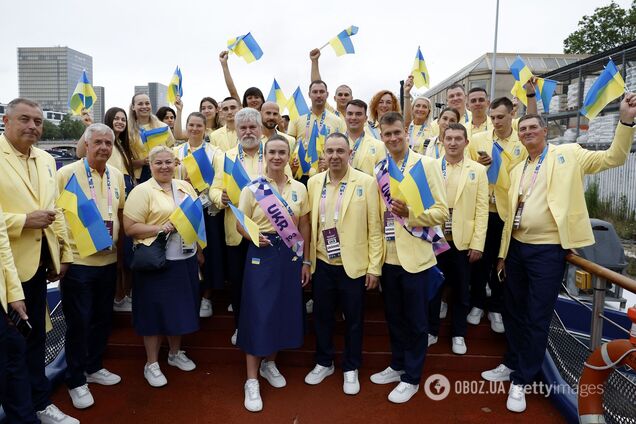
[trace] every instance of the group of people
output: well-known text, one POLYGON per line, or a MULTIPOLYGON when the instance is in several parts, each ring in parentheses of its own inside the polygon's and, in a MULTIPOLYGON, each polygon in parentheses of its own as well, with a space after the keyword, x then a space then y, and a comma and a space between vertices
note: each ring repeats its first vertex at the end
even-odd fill
POLYGON ((0 202, 3 218, 0 222, 0 301, 0 400, 11 422, 77 423, 50 402, 50 385, 44 373, 44 346, 47 326, 46 283, 59 280, 66 323, 66 385, 75 408, 83 409, 95 403, 88 384, 117 385, 122 379, 104 367, 102 360, 111 328, 112 310, 131 310, 134 329, 143 338, 147 359, 142 374, 153 388, 168 384, 159 364, 159 349, 165 335, 169 344, 168 365, 190 372, 197 367, 181 348, 181 336, 199 330, 199 318, 212 316, 211 291, 229 282, 236 330, 231 341, 246 354, 245 409, 255 412, 263 409, 259 376, 277 389, 287 384, 275 361, 277 352, 303 345, 306 309, 302 291, 310 282, 316 349, 314 367, 305 377, 307 385, 316 385, 335 372, 333 334, 336 310, 342 313, 346 331, 342 365, 344 394, 355 395, 360 392, 365 291, 381 288, 392 356, 387 368, 370 376, 373 384, 396 384, 387 396, 392 403, 406 403, 419 389, 427 348, 438 341, 440 319, 451 313, 452 352, 465 355, 467 324, 478 324, 487 310, 493 332, 505 332, 509 347, 501 365, 481 374, 485 380, 511 381, 506 408, 519 413, 526 409, 524 386, 531 383, 538 373, 547 343, 548 327, 564 270, 566 250, 594 243, 583 194, 583 175, 622 165, 628 155, 634 133, 636 94, 625 93, 614 140, 607 151, 587 151, 576 144, 548 145, 546 123, 536 112, 533 81, 527 82, 528 113, 516 119, 516 104, 505 96, 489 102, 485 89, 453 85, 447 90, 448 106, 433 120, 433 106, 427 97, 411 97, 412 77, 405 80, 404 116, 396 95, 383 89, 369 103, 355 98, 349 85, 338 86, 331 108, 327 84, 319 78, 319 50, 311 50, 310 113, 286 124, 276 103, 266 101, 258 87, 249 88, 240 102, 227 63, 227 51, 219 55, 230 95, 219 103, 207 96, 181 126, 182 101, 178 98, 174 110, 160 110, 160 120, 145 93, 133 96, 128 113, 119 107, 107 110, 103 125, 90 122, 76 149, 79 160, 56 170, 53 158, 35 145, 42 134, 43 118, 39 104, 21 97, 9 103, 4 119, 5 133, 0 138, 0 202), (73 175, 87 198, 94 200, 113 241, 111 247, 83 257, 65 216, 55 202, 73 175), (188 197, 203 204, 207 247, 186 243, 170 220, 171 213, 188 197), (198 191, 190 183, 184 159, 202 148, 215 173, 209 188, 198 191), (426 206, 410 204, 392 182, 396 175, 418 175, 426 181, 426 206), (141 271, 134 266, 135 252, 143 246, 165 249, 165 264, 161 269, 141 271), (234 199, 223 175, 227 162, 240 163, 251 180, 234 199), (314 122, 325 135, 318 163, 306 169, 302 163, 314 122), (139 132, 171 125, 165 144, 147 150, 139 132), (25 339, 12 318, 16 315, 32 326, 25 339), (258 226, 258 236, 244 224, 247 217, 258 226))

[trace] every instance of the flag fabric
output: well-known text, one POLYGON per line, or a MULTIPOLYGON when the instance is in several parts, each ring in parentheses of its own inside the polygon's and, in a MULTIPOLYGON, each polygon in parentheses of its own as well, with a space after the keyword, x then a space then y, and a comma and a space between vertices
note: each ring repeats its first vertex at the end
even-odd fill
POLYGON ((351 26, 346 29, 342 31, 336 36, 329 41, 329 43, 334 50, 337 56, 341 56, 345 54, 354 54, 355 50, 353 44, 351 40, 351 36, 357 34, 359 28, 355 26, 351 26))
POLYGON ((233 38, 228 40, 227 46, 228 50, 232 52, 238 56, 243 58, 247 63, 251 63, 261 58, 263 54, 263 52, 253 36, 248 32, 247 34, 233 38))
POLYGON ((533 75, 531 71, 520 56, 517 56, 514 62, 510 65, 510 70, 515 80, 520 82, 522 86, 530 79, 533 75))
POLYGON ((625 83, 618 69, 612 60, 610 59, 604 70, 595 81, 587 93, 583 106, 579 112, 590 120, 594 119, 603 108, 612 101, 624 93, 625 89, 625 83))
POLYGON ((423 164, 419 159, 416 164, 403 176, 403 180, 399 184, 399 188, 406 200, 406 202, 411 208, 415 216, 420 216, 427 209, 433 206, 435 202, 429 186, 423 164))
POLYGON ((279 106, 281 115, 287 104, 287 100, 278 82, 274 79, 272 86, 269 93, 267 97, 267 101, 274 102, 279 106))
POLYGON ((310 110, 305 100, 299 86, 297 88, 289 99, 286 105, 289 113, 290 119, 292 121, 299 118, 301 116, 310 113, 310 110))
POLYGON ((74 239, 80 257, 87 257, 97 252, 111 247, 113 242, 107 228, 94 200, 85 195, 74 173, 66 184, 56 203, 58 207, 64 209, 64 213, 74 239))
POLYGON ((215 175, 214 169, 206 152, 205 148, 200 148, 184 158, 183 163, 186 169, 188 177, 194 188, 200 192, 211 186, 215 175))
POLYGON ((229 204, 232 211, 235 215, 237 220, 246 233, 249 235, 253 243, 259 248, 259 228, 257 224, 243 213, 240 209, 231 204, 229 204))
POLYGON ((425 61, 419 46, 418 47, 411 75, 413 76, 414 80, 414 84, 416 88, 429 87, 429 76, 425 61))
POLYGON ((193 200, 189 195, 186 195, 183 200, 173 212, 170 216, 169 219, 186 244, 190 244, 197 242, 202 249, 207 246, 207 242, 204 218, 203 209, 200 199, 193 200))
POLYGON ((307 147, 307 159, 311 167, 317 168, 319 159, 318 145, 319 141, 318 140, 320 136, 320 132, 318 128, 318 125, 316 121, 314 121, 309 141, 307 147))
POLYGON ((487 171, 487 175, 489 184, 497 185, 506 188, 509 186, 509 172, 508 167, 509 161, 509 157, 502 146, 498 142, 494 142, 491 153, 491 157, 492 161, 487 171))
POLYGON ((166 144, 170 137, 170 130, 167 125, 161 127, 148 130, 141 128, 140 131, 140 136, 142 143, 149 152, 152 148, 166 144))
POLYGON ((177 66, 171 79, 169 83, 166 96, 167 102, 171 104, 175 104, 177 96, 182 97, 183 96, 182 81, 182 74, 180 68, 177 66))
POLYGON ((224 186, 231 202, 238 205, 241 191, 250 181, 250 179, 238 157, 233 162, 226 154, 224 165, 224 186))
POLYGON ((296 179, 300 179, 303 175, 307 175, 311 168, 311 163, 307 159, 307 151, 302 140, 299 140, 298 147, 298 157, 300 166, 296 172, 296 179))
MULTIPOLYGON (((533 76, 532 72, 518 55, 510 68, 511 73, 515 79, 515 82, 511 90, 511 94, 516 97, 526 106, 528 105, 527 95, 524 86, 533 76)), ((541 99, 543 107, 545 113, 549 113, 550 101, 557 87, 557 82, 553 80, 541 78, 536 78, 535 91, 537 100, 541 99)))
POLYGON ((91 109, 97 100, 96 94, 90 82, 89 81, 85 69, 77 83, 77 84, 69 102, 69 106, 74 116, 75 115, 80 115, 83 108, 84 109, 91 109))
POLYGON ((390 155, 387 155, 387 165, 389 176, 389 180, 390 194, 392 199, 398 199, 396 200, 406 201, 399 187, 404 178, 402 173, 393 159, 390 155))

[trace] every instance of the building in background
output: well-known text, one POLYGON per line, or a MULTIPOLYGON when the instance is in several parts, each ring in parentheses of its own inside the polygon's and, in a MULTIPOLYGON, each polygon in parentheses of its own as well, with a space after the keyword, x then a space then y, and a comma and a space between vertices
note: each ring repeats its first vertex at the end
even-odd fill
POLYGON ((94 86, 94 90, 97 96, 97 100, 92 109, 93 119, 95 123, 103 123, 103 120, 106 109, 105 106, 106 102, 105 101, 105 88, 101 86, 94 86))
POLYGON ((7 104, 1 103, 0 104, 0 132, 4 132, 4 124, 2 120, 3 116, 5 115, 7 104))
POLYGON ((134 94, 138 94, 142 93, 148 95, 150 99, 152 107, 152 112, 155 113, 160 107, 165 106, 169 106, 166 99, 168 87, 163 84, 155 82, 150 82, 146 85, 141 85, 135 86, 134 90, 134 94))

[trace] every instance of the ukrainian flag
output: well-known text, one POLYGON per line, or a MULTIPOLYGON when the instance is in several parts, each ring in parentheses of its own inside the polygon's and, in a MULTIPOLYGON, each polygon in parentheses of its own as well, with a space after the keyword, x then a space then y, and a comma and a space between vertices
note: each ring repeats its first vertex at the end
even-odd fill
POLYGON ((274 79, 272 86, 269 93, 267 97, 267 101, 276 103, 279 106, 281 115, 287 104, 287 100, 278 82, 274 79))
POLYGON ((250 181, 250 179, 238 157, 233 162, 226 154, 224 165, 224 186, 231 202, 238 205, 241 191, 250 181))
MULTIPOLYGON (((549 113, 550 101, 557 87, 557 82, 553 80, 541 78, 537 78, 535 88, 536 97, 541 99, 545 113, 549 113)), ((511 90, 511 94, 516 97, 526 106, 528 103, 526 91, 521 82, 516 81, 511 90)))
POLYGON ((508 156, 501 145, 494 141, 491 153, 491 157, 492 161, 487 171, 487 175, 489 184, 495 185, 506 188, 509 186, 508 162, 508 156))
POLYGON ((402 193, 400 189, 400 184, 403 180, 404 176, 391 156, 387 154, 387 164, 389 176, 390 190, 391 199, 395 199, 405 201, 404 195, 402 193))
POLYGON ((205 148, 200 148, 184 158, 183 163, 186 169, 188 177, 193 186, 200 192, 211 186, 215 175, 215 171, 205 150, 205 148))
POLYGON ((166 145, 170 137, 170 130, 168 126, 162 126, 162 127, 146 130, 142 128, 140 130, 140 136, 142 143, 149 152, 152 148, 163 145, 166 145))
POLYGON ((202 205, 200 199, 193 200, 190 196, 186 195, 183 200, 170 216, 169 219, 186 244, 190 244, 197 242, 202 249, 207 246, 207 242, 204 218, 202 205))
POLYGON ((510 70, 515 80, 521 83, 522 87, 533 75, 531 71, 520 56, 517 56, 514 62, 510 65, 510 70))
POLYGON ((308 161, 311 167, 317 167, 319 159, 318 145, 319 141, 320 133, 317 122, 315 120, 314 122, 307 148, 307 155, 308 161))
POLYGON ((305 100, 299 86, 297 88, 289 99, 287 103, 287 107, 291 122, 297 119, 301 116, 310 113, 310 110, 305 100))
POLYGON ((590 88, 586 97, 580 113, 585 116, 590 120, 594 119, 603 108, 612 101, 622 95, 625 91, 625 83, 618 69, 612 60, 610 59, 604 70, 599 76, 590 88))
POLYGON ((251 63, 261 58, 263 54, 263 52, 251 33, 247 33, 247 34, 230 39, 227 44, 227 49, 238 56, 243 58, 247 63, 251 63))
POLYGON ((166 97, 168 103, 175 104, 177 96, 182 97, 183 96, 182 81, 182 74, 180 68, 177 66, 171 79, 168 86, 166 97))
POLYGON ((429 87, 429 76, 425 61, 422 54, 419 45, 418 48, 415 59, 412 71, 412 74, 414 78, 414 84, 416 88, 429 87))
POLYGON ((90 82, 89 81, 85 70, 84 70, 69 101, 69 107, 74 115, 80 115, 83 108, 84 109, 90 109, 95 104, 97 97, 95 92, 90 82))
POLYGON ((299 162, 300 166, 296 172, 296 179, 300 179, 304 175, 308 175, 311 168, 311 163, 308 162, 307 157, 307 152, 304 145, 303 141, 299 139, 298 148, 298 154, 299 162))
POLYGON ((341 56, 345 54, 351 54, 355 53, 355 50, 351 40, 351 36, 357 34, 359 28, 355 26, 351 26, 346 29, 342 31, 335 37, 330 40, 329 43, 334 50, 337 56, 341 56))
POLYGON ((254 244, 259 248, 259 228, 257 224, 244 214, 241 210, 234 206, 235 205, 229 204, 230 208, 235 215, 237 220, 243 229, 247 232, 251 239, 254 244))
POLYGON ((79 255, 83 258, 91 255, 97 252, 112 247, 113 241, 94 200, 87 198, 80 186, 74 173, 66 184, 56 203, 58 207, 64 209, 64 214, 71 230, 79 255))
POLYGON ((416 164, 412 167, 399 184, 399 188, 415 216, 420 216, 427 209, 433 206, 435 202, 427 180, 426 174, 422 162, 418 160, 416 164))

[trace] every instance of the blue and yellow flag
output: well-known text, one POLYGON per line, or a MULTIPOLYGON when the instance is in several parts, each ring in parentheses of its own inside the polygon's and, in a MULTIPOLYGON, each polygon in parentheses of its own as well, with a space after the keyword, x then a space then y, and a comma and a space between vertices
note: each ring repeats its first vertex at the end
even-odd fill
POLYGON ((215 175, 215 171, 205 150, 205 148, 200 148, 184 158, 183 163, 186 169, 188 177, 194 188, 200 192, 211 186, 215 175))
POLYGON ((404 177, 402 173, 393 159, 391 155, 387 154, 387 166, 389 175, 390 193, 392 199, 404 201, 406 200, 400 189, 400 183, 403 181, 404 177))
POLYGON ((411 75, 413 75, 414 80, 414 84, 416 88, 429 87, 429 76, 425 61, 419 46, 418 47, 411 75))
POLYGON ((289 99, 286 105, 289 113, 290 120, 293 121, 297 119, 301 116, 310 113, 310 110, 305 100, 299 86, 297 88, 289 99))
POLYGON ((204 218, 203 209, 200 199, 193 200, 189 195, 186 195, 183 200, 173 212, 170 216, 169 219, 186 244, 190 244, 197 242, 202 249, 207 246, 207 242, 204 218))
POLYGON ((259 228, 257 224, 243 213, 240 209, 231 204, 229 204, 232 211, 235 215, 237 220, 246 233, 249 235, 253 243, 259 248, 259 228))
POLYGON ((280 111, 281 115, 287 105, 287 100, 278 82, 274 79, 272 86, 266 100, 275 103, 279 106, 280 111))
POLYGON ((238 156, 234 162, 226 154, 224 165, 224 186, 231 202, 238 205, 241 191, 250 181, 250 179, 241 162, 238 156))
POLYGON ((337 56, 341 56, 345 54, 354 54, 355 50, 351 40, 351 36, 357 34, 359 28, 355 26, 351 26, 346 29, 342 31, 336 36, 329 41, 329 43, 334 50, 337 56))
POLYGON ((166 97, 167 102, 171 104, 175 104, 177 96, 182 97, 183 96, 182 81, 182 74, 180 68, 177 66, 171 79, 168 86, 166 97))
POLYGON ((228 40, 227 45, 228 50, 232 52, 238 56, 243 58, 247 63, 251 63, 261 58, 263 54, 263 52, 251 33, 247 33, 247 34, 233 38, 228 40))
POLYGON ((625 92, 625 83, 618 69, 612 60, 610 59, 604 70, 595 81, 587 93, 583 106, 579 112, 590 120, 594 119, 605 106, 620 96, 625 92))
POLYGON ((148 130, 140 127, 140 136, 142 143, 146 148, 149 151, 158 146, 166 145, 170 137, 170 128, 167 126, 163 126, 161 127, 148 130))
POLYGON ((433 206, 435 202, 429 186, 423 164, 419 159, 416 164, 406 174, 399 185, 399 189, 404 196, 414 215, 419 216, 427 209, 433 206))
POLYGON ((69 101, 69 106, 74 116, 75 115, 81 115, 82 109, 91 109, 97 100, 96 94, 90 82, 89 81, 85 70, 84 70, 69 101))
MULTIPOLYGON (((515 83, 511 90, 511 94, 516 97, 526 106, 528 105, 527 95, 524 86, 533 76, 532 72, 518 55, 510 68, 511 73, 515 79, 515 83)), ((543 107, 545 113, 549 113, 549 108, 551 99, 557 87, 557 82, 553 80, 541 78, 536 78, 535 91, 537 99, 541 99, 543 107)))
POLYGON ((76 246, 79 254, 83 258, 89 256, 97 252, 112 247, 113 241, 94 200, 86 196, 80 186, 74 173, 66 184, 56 203, 58 207, 64 209, 64 214, 69 225, 76 246))
POLYGON ((307 158, 307 151, 305 148, 303 140, 299 140, 298 147, 298 152, 299 166, 296 172, 295 178, 300 179, 304 175, 308 175, 309 172, 312 166, 311 165, 307 158))
POLYGON ((494 142, 491 153, 491 157, 492 161, 487 171, 487 175, 489 184, 496 185, 505 188, 509 187, 509 172, 508 168, 509 164, 509 157, 502 146, 498 142, 494 142))
POLYGON ((319 143, 320 132, 316 121, 314 121, 309 141, 307 147, 307 158, 309 163, 311 167, 317 168, 319 159, 318 143, 319 143))
POLYGON ((517 56, 514 62, 510 65, 510 70, 515 80, 520 82, 522 86, 530 79, 533 75, 531 71, 520 56, 517 56))

